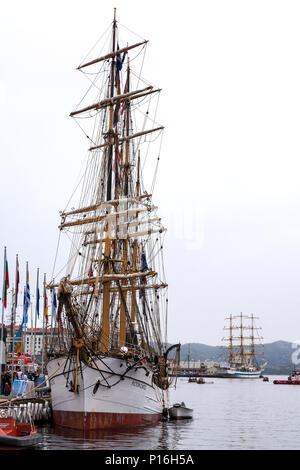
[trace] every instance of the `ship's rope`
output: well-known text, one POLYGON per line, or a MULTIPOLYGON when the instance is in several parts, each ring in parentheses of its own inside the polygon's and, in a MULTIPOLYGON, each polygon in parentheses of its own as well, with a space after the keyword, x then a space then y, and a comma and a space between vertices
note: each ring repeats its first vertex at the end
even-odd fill
POLYGON ((111 33, 110 35, 111 26, 111 22, 105 31, 102 34, 89 51, 85 56, 80 63, 80 65, 84 64, 87 58, 96 47, 106 34, 109 32, 108 37, 103 46, 100 52, 100 55, 103 50, 105 46, 110 39, 111 33))

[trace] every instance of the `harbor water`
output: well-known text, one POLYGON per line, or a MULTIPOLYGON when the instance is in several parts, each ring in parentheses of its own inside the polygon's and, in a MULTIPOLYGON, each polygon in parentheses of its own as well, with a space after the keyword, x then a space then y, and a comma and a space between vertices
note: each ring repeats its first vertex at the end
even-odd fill
POLYGON ((269 376, 269 382, 265 382, 261 379, 231 379, 205 378, 205 384, 190 383, 184 378, 178 378, 176 389, 170 390, 170 406, 174 403, 184 401, 189 408, 194 408, 193 420, 171 421, 164 421, 154 425, 119 431, 96 431, 86 434, 72 430, 56 427, 51 424, 45 424, 38 427, 43 437, 42 443, 36 447, 40 450, 133 450, 233 450, 257 450, 262 449, 293 450, 300 449, 300 386, 274 385, 272 380, 283 377, 269 376))

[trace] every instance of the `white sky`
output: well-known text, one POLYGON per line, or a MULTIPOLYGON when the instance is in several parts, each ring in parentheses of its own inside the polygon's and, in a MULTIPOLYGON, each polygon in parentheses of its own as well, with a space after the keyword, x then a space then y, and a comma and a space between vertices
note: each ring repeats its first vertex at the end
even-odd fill
POLYGON ((149 41, 144 76, 151 82, 163 88, 158 119, 166 127, 155 196, 162 217, 169 230, 165 246, 166 273, 169 286, 169 341, 219 344, 223 336, 224 319, 228 314, 253 313, 259 316, 264 340, 268 342, 280 339, 294 341, 300 338, 300 301, 299 297, 300 265, 300 188, 299 184, 300 74, 300 3, 296 1, 239 0, 175 1, 67 0, 44 2, 35 0, 2 2, 0 21, 0 123, 1 165, 0 250, 7 246, 11 282, 14 276, 15 253, 19 253, 23 283, 25 275, 25 262, 29 261, 32 291, 37 268, 51 275, 58 234, 59 212, 65 206, 86 156, 88 142, 69 115, 86 89, 86 82, 75 68, 112 21, 113 7, 117 7, 117 20, 149 41))

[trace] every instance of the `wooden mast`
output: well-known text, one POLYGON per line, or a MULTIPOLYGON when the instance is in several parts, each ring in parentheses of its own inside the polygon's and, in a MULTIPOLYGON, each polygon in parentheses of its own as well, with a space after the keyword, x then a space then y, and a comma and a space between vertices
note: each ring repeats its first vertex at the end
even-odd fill
MULTIPOLYGON (((101 353, 107 353, 109 346, 108 342, 109 336, 109 331, 110 327, 109 322, 110 300, 110 281, 105 281, 103 284, 103 293, 102 316, 102 325, 100 347, 101 353)), ((110 202, 111 198, 112 172, 113 140, 112 138, 113 132, 113 104, 110 105, 109 124, 109 129, 110 143, 107 156, 107 175, 106 200, 110 202)), ((111 250, 111 241, 108 235, 108 225, 107 223, 106 228, 105 250, 104 254, 105 258, 104 267, 104 274, 110 274, 111 266, 109 259, 111 250)), ((115 59, 113 55, 111 66, 110 89, 110 97, 112 98, 114 95, 115 67, 115 59)), ((116 9, 114 9, 113 32, 113 41, 112 50, 115 51, 116 35, 116 9)))
MULTIPOLYGON (((120 308, 120 322, 119 343, 119 347, 124 346, 126 341, 126 327, 127 291, 125 291, 122 296, 120 308)), ((129 140, 126 140, 125 155, 125 166, 124 164, 125 179, 123 195, 128 196, 128 178, 129 156, 129 140)), ((125 273, 127 268, 128 244, 128 240, 124 239, 122 243, 123 247, 123 261, 122 272, 125 273)), ((128 100, 126 107, 126 136, 129 137, 130 104, 128 100)), ((130 91, 130 80, 129 57, 128 59, 127 75, 126 86, 126 92, 129 93, 130 91)), ((126 287, 125 286, 127 282, 123 280, 122 287, 126 287)))
MULTIPOLYGON (((124 169, 125 171, 125 175, 124 194, 126 196, 128 196, 128 181, 129 159, 129 139, 130 111, 130 101, 128 101, 126 107, 126 135, 127 139, 126 142, 125 163, 124 169)), ((130 74, 129 59, 128 57, 127 78, 127 91, 129 94, 130 90, 130 74)))
MULTIPOLYGON (((111 194, 112 172, 112 157, 113 153, 114 139, 111 138, 108 152, 107 167, 107 193, 106 200, 109 201, 111 200, 111 194)), ((113 98, 114 94, 115 70, 115 59, 113 56, 111 64, 110 91, 110 98, 113 98)), ((110 137, 113 137, 113 118, 114 110, 113 105, 111 102, 109 113, 109 129, 108 133, 110 137)), ((113 51, 115 50, 116 36, 116 9, 114 9, 113 33, 113 51)))
MULTIPOLYGON (((131 296, 131 320, 132 326, 134 325, 136 317, 136 295, 134 290, 133 289, 131 296)), ((133 251, 132 266, 133 272, 137 272, 137 251, 138 247, 136 238, 135 240, 134 238, 133 245, 133 251)), ((136 191, 136 195, 138 199, 140 195, 140 149, 138 153, 137 172, 136 191)), ((134 287, 136 283, 137 282, 134 278, 130 284, 134 287)), ((138 228, 138 226, 136 226, 136 231, 138 228)))

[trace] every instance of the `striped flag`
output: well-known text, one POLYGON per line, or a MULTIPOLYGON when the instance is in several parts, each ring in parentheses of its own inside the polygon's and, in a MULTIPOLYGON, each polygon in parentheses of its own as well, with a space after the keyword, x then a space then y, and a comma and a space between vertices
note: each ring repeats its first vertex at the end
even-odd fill
POLYGON ((48 322, 48 302, 46 290, 46 288, 44 285, 44 315, 46 319, 46 322, 48 322))

